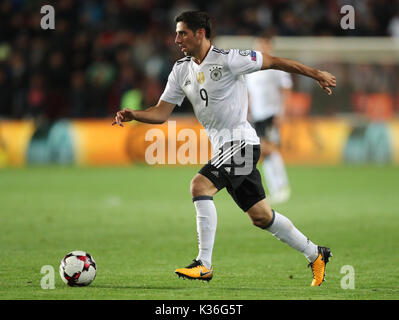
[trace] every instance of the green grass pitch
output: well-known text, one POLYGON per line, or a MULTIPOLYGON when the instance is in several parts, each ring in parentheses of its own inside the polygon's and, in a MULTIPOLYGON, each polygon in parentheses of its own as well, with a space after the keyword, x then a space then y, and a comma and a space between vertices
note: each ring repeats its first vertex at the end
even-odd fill
POLYGON ((197 239, 194 208, 189 191, 190 181, 199 167, 153 167, 137 165, 129 167, 112 168, 34 167, 0 170, 0 299, 110 299, 151 300, 257 299, 399 299, 398 253, 399 233, 399 171, 398 167, 350 166, 322 167, 289 166, 288 171, 292 186, 292 197, 289 202, 273 207, 291 219, 296 226, 315 243, 330 247, 334 255, 327 267, 326 280, 321 287, 310 288, 312 275, 304 256, 279 241, 267 232, 253 226, 224 190, 214 197, 218 213, 218 226, 213 257, 214 279, 208 283, 178 279, 174 272, 175 268, 190 264, 197 254, 197 239), (98 265, 97 279, 89 286, 74 288, 66 286, 59 277, 58 270, 60 261, 66 253, 73 250, 84 250, 92 254, 98 265), (40 285, 43 275, 40 271, 43 265, 53 266, 55 271, 55 289, 43 290, 40 285), (342 289, 341 283, 346 274, 341 272, 343 266, 348 265, 354 268, 354 289, 342 289))

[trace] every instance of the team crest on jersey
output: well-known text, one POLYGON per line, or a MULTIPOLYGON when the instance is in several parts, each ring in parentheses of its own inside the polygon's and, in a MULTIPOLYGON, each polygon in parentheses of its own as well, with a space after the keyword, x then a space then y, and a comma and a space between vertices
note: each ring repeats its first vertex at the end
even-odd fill
POLYGON ((252 50, 239 50, 239 54, 243 56, 247 56, 250 55, 251 51, 252 50))
POLYGON ((222 66, 214 66, 214 67, 210 69, 210 75, 211 79, 215 81, 219 81, 221 79, 222 75, 222 66))
POLYGON ((199 72, 198 74, 197 72, 197 80, 199 84, 203 84, 205 80, 205 76, 203 72, 199 72))

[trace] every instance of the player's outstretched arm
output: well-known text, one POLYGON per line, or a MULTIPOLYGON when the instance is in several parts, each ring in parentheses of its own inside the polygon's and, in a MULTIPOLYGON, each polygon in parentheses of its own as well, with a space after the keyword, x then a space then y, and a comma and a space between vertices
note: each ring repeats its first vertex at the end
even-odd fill
POLYGON ((324 90, 330 95, 332 94, 331 87, 336 87, 336 79, 333 75, 328 72, 312 68, 297 61, 289 59, 282 58, 271 56, 265 53, 262 53, 263 59, 262 66, 261 70, 270 69, 275 69, 285 71, 291 73, 295 73, 310 77, 318 81, 319 86, 324 90))
POLYGON ((146 110, 138 110, 124 109, 118 112, 117 112, 112 125, 116 124, 123 127, 123 122, 128 122, 134 120, 141 122, 153 124, 161 124, 165 122, 169 117, 173 110, 176 105, 164 101, 160 99, 156 106, 147 108, 146 110))

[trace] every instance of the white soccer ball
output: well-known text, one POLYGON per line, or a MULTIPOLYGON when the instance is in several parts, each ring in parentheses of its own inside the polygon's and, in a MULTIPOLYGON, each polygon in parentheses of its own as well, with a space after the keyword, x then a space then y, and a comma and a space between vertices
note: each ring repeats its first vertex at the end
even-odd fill
POLYGON ((95 261, 91 255, 86 252, 82 251, 72 251, 65 256, 61 261, 59 270, 61 278, 63 282, 70 286, 87 286, 95 279, 96 275, 97 267, 95 261))

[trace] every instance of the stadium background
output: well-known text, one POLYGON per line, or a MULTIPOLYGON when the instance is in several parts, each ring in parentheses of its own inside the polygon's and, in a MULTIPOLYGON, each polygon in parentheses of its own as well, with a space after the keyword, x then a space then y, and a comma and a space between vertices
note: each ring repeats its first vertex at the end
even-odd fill
MULTIPOLYGON (((150 142, 144 143, 145 131, 150 127, 133 125, 123 132, 108 125, 116 111, 122 107, 143 108, 156 104, 162 92, 173 63, 182 56, 174 44, 174 18, 179 12, 190 9, 208 10, 212 18, 214 42, 218 45, 223 37, 232 36, 249 39, 267 29, 272 29, 278 37, 295 46, 307 37, 314 48, 324 47, 323 40, 337 43, 336 52, 342 54, 337 58, 323 52, 316 57, 310 49, 288 56, 313 66, 328 70, 337 76, 338 85, 331 97, 324 94, 312 80, 294 75, 294 93, 290 101, 286 120, 282 126, 282 151, 288 163, 399 163, 399 127, 395 117, 399 110, 399 69, 396 46, 399 30, 398 1, 258 1, 245 1, 237 3, 230 1, 149 1, 39 1, 5 0, 0 4, 0 166, 19 166, 27 163, 94 164, 126 164, 144 161, 144 151, 150 142), (359 51, 344 53, 339 38, 359 41, 377 53, 360 60, 359 51), (54 30, 42 30, 40 26, 40 7, 45 4, 54 5, 56 26, 54 30), (346 4, 353 5, 356 13, 354 29, 342 30, 340 8, 346 4), (391 47, 384 57, 379 55, 377 39, 383 39, 391 47)), ((182 106, 175 109, 172 118, 192 117, 192 107, 186 99, 182 106)), ((251 44, 248 40, 226 42, 239 48, 244 43, 251 44)), ((189 122, 198 132, 200 124, 189 122)), ((286 50, 282 56, 287 56, 291 51, 286 50)))
MULTIPOLYGON (((0 7, 0 299, 201 299, 368 299, 399 299, 399 288, 397 244, 399 240, 398 200, 399 162, 399 101, 398 82, 399 1, 375 0, 227 1, 96 0, 72 1, 2 0, 0 7), (314 242, 332 248, 334 256, 327 268, 327 281, 319 288, 310 288, 311 272, 304 257, 252 225, 224 190, 214 196, 219 218, 214 253, 215 276, 209 285, 177 280, 173 270, 189 263, 197 253, 195 213, 189 191, 190 181, 199 169, 198 165, 142 165, 145 151, 151 141, 144 141, 148 129, 159 129, 167 138, 171 125, 151 126, 132 122, 123 128, 110 126, 114 113, 121 107, 144 108, 157 102, 173 64, 182 55, 174 43, 175 31, 173 17, 186 9, 208 10, 214 26, 214 41, 219 47, 250 46, 254 35, 271 27, 277 32, 276 49, 280 54, 332 72, 338 80, 332 96, 326 95, 315 82, 294 75, 294 94, 281 129, 283 153, 292 189, 290 200, 273 208, 285 215, 314 242), (98 265, 97 279, 87 288, 69 288, 63 283, 57 273, 60 260, 71 250, 85 250, 95 258, 98 265), (340 7, 351 4, 356 11, 355 30, 342 30, 340 7), (48 3, 55 8, 55 30, 42 30, 40 7, 48 3), (55 290, 44 290, 41 269, 46 264, 55 269, 55 290), (353 290, 347 289, 342 269, 351 265, 355 271, 353 290)), ((190 104, 186 100, 181 108, 175 108, 171 119, 177 133, 189 128, 199 133, 202 128, 194 118, 190 104)), ((169 141, 180 147, 185 141, 169 141)), ((262 305, 262 312, 275 308, 262 305)), ((197 141, 196 147, 209 148, 197 141)), ((196 139, 208 139, 198 133, 196 139)))

